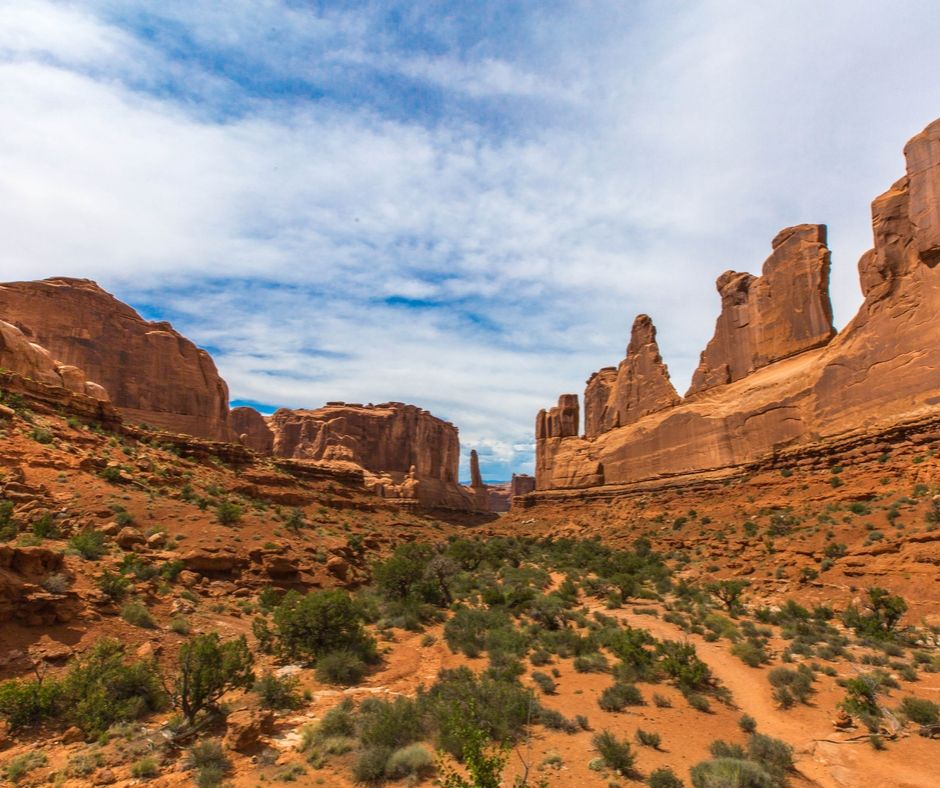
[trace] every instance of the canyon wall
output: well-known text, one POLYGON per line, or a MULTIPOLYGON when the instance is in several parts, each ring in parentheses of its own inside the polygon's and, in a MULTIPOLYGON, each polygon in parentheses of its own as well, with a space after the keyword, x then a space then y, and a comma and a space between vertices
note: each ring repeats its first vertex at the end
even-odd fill
POLYGON ((250 407, 241 406, 231 409, 231 423, 234 431, 241 443, 259 454, 270 455, 273 451, 274 435, 269 427, 266 419, 256 410, 250 407))
POLYGON ((391 499, 414 500, 423 506, 483 511, 488 509, 486 491, 476 466, 474 477, 477 486, 466 488, 458 483, 459 441, 456 427, 413 405, 394 402, 368 406, 333 402, 319 409, 279 409, 266 421, 273 434, 272 454, 277 457, 296 459, 354 463, 369 472, 376 491, 391 499))
POLYGON ((88 377, 105 388, 113 403, 129 422, 141 422, 166 430, 216 440, 235 440, 229 419, 228 390, 209 354, 175 331, 169 323, 144 321, 138 313, 87 279, 54 278, 40 281, 0 284, 0 319, 16 326, 29 340, 45 348, 64 365, 82 368, 88 377))
POLYGON ((778 233, 760 277, 728 271, 717 280, 722 310, 685 399, 674 397, 647 318, 639 317, 625 362, 592 375, 585 390, 585 434, 579 437, 577 395, 562 395, 557 406, 537 415, 536 490, 611 487, 687 475, 729 470, 772 457, 775 452, 866 430, 872 431, 940 412, 940 185, 940 121, 936 121, 904 147, 908 173, 872 203, 874 246, 858 263, 864 302, 855 318, 837 335, 833 328, 828 294, 829 258, 823 225, 799 225, 778 233))

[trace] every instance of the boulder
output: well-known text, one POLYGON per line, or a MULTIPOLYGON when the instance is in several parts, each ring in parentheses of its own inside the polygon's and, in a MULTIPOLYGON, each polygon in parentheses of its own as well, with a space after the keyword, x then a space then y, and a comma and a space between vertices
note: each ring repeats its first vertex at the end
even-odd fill
POLYGON ((146 545, 147 541, 146 537, 137 529, 129 526, 124 526, 115 537, 115 541, 122 550, 131 550, 137 547, 146 545))

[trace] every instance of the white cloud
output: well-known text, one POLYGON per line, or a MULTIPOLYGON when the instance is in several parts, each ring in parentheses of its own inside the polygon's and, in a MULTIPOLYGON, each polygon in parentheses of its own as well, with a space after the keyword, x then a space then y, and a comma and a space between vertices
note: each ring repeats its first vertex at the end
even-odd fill
MULTIPOLYGON (((859 300, 854 262, 870 243, 868 202, 902 173, 901 144, 940 112, 939 53, 931 36, 938 13, 933 3, 650 3, 627 10, 613 1, 531 12, 517 47, 484 38, 471 47, 458 47, 460 19, 440 20, 443 49, 419 52, 384 27, 382 4, 318 15, 276 0, 224 5, 11 2, 0 8, 0 273, 3 279, 69 275, 94 277, 126 299, 166 311, 196 342, 216 348, 218 363, 236 398, 297 406, 332 400, 415 402, 460 425, 464 448, 477 447, 487 468, 528 470, 534 414, 563 391, 579 391, 592 370, 620 360, 634 313, 651 313, 677 387, 683 389, 713 326, 718 304, 712 282, 726 268, 757 271, 778 228, 807 221, 829 222, 837 322, 847 322, 859 300), (172 20, 207 57, 182 58, 159 37, 136 36, 131 20, 141 13, 172 20), (385 302, 390 297, 440 303, 440 308, 410 309, 385 302), (428 107, 411 94, 422 88, 442 104, 428 107), (313 87, 290 96, 296 82, 313 87)), ((406 17, 426 32, 434 19, 406 17)))

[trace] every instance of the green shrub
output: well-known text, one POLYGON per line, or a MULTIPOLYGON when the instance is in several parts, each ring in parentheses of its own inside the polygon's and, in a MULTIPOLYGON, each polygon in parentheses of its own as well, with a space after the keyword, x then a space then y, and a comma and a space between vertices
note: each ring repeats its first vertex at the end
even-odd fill
POLYGON ((156 760, 152 757, 148 756, 133 764, 131 768, 132 777, 145 779, 154 777, 159 774, 159 769, 156 760))
POLYGON ((683 788, 683 783, 681 779, 677 777, 669 767, 664 767, 654 770, 647 779, 647 785, 651 788, 683 788))
POLYGON ((921 725, 934 725, 940 722, 940 705, 930 700, 912 697, 907 697, 902 700, 900 709, 905 716, 912 721, 921 725))
POLYGON ((605 730, 592 737, 592 743, 607 767, 619 772, 625 776, 633 775, 636 756, 629 742, 618 740, 609 730, 605 730))
POLYGON ((351 712, 352 702, 348 698, 340 704, 329 710, 322 719, 316 729, 316 737, 323 739, 334 737, 349 737, 355 734, 355 721, 351 712))
POLYGON ((843 623, 862 635, 878 639, 889 639, 894 636, 894 631, 902 617, 908 608, 906 601, 900 596, 891 594, 885 588, 873 587, 867 590, 868 600, 864 610, 860 610, 854 605, 850 606, 843 615, 843 623))
POLYGON ((216 710, 219 699, 229 690, 239 688, 248 689, 254 682, 253 659, 244 636, 222 643, 216 632, 194 636, 185 642, 180 649, 178 671, 173 680, 172 695, 174 703, 182 712, 191 726, 200 712, 216 710))
POLYGON ((3 776, 13 784, 17 784, 30 772, 35 769, 46 765, 47 761, 46 755, 39 751, 30 751, 13 758, 7 763, 3 770, 3 776))
POLYGON ((749 639, 736 642, 731 649, 731 653, 741 659, 744 663, 750 667, 757 668, 762 664, 769 661, 769 657, 766 652, 762 643, 754 639, 749 639))
POLYGON ((661 737, 658 733, 645 731, 641 729, 637 729, 635 736, 638 743, 644 746, 650 747, 654 749, 659 749, 661 742, 661 737))
POLYGON ((276 710, 287 709, 296 709, 301 705, 302 699, 298 690, 299 681, 295 676, 289 676, 279 677, 272 672, 268 671, 256 682, 253 689, 259 695, 262 707, 276 710))
POLYGON ((224 525, 231 525, 236 523, 241 519, 242 513, 242 507, 235 503, 230 501, 220 501, 215 508, 216 521, 224 525))
POLYGON ((89 530, 75 534, 70 538, 69 543, 70 547, 76 551, 87 560, 99 560, 107 551, 105 545, 105 535, 97 531, 89 530))
POLYGON ((187 768, 197 771, 196 783, 199 788, 216 788, 222 784, 224 776, 230 767, 230 763, 220 743, 213 740, 207 740, 196 743, 189 751, 186 761, 187 768))
POLYGON ((549 695, 555 694, 557 687, 556 682, 549 675, 535 670, 531 675, 532 680, 536 683, 544 694, 549 695))
POLYGON ((500 743, 514 741, 520 734, 538 706, 531 692, 516 682, 501 681, 490 676, 476 676, 466 667, 440 671, 437 682, 419 699, 439 733, 440 746, 455 757, 461 757, 466 742, 459 737, 461 732, 480 730, 490 739, 500 743))
POLYGON ((105 570, 100 576, 95 579, 95 583, 99 590, 113 602, 117 602, 123 599, 126 595, 131 585, 131 581, 127 578, 120 574, 105 570))
POLYGON ((368 747, 360 753, 353 766, 353 776, 359 782, 369 783, 383 781, 388 763, 393 751, 387 747, 368 747))
POLYGON ((738 724, 739 728, 744 732, 749 734, 755 732, 757 728, 756 720, 748 714, 743 714, 739 719, 738 724))
POLYGON ((7 721, 12 729, 23 728, 38 724, 55 713, 58 708, 61 694, 59 684, 52 680, 40 681, 25 679, 12 679, 0 683, 0 713, 7 721))
POLYGON ((710 703, 706 697, 697 693, 688 693, 686 696, 687 701, 692 708, 703 713, 711 713, 711 708, 710 703))
POLYGON ((693 788, 780 788, 779 783, 760 765, 751 761, 732 758, 719 758, 699 763, 693 767, 690 772, 693 788))
POLYGON ((389 752, 421 740, 425 736, 426 730, 423 713, 418 702, 407 697, 398 697, 391 701, 369 698, 360 705, 358 724, 359 737, 364 746, 371 748, 387 748, 389 752))
POLYGON ((675 681, 678 687, 685 692, 710 688, 713 681, 711 671, 707 664, 698 658, 694 645, 690 643, 666 640, 656 644, 656 649, 660 656, 660 665, 666 674, 675 681))
POLYGON ((609 668, 607 660, 601 653, 595 653, 576 657, 573 662, 573 666, 576 672, 582 673, 601 672, 606 672, 609 668))
POLYGON ((420 777, 426 777, 434 772, 434 760, 428 749, 423 744, 411 744, 394 751, 388 759, 385 769, 385 776, 391 779, 400 779, 411 776, 420 777))
POLYGON ((793 770, 793 749, 783 741, 758 733, 754 733, 749 736, 747 746, 748 757, 753 761, 759 764, 780 784, 785 784, 788 772, 793 770))
POLYGON ((156 623, 145 605, 136 601, 132 601, 125 604, 121 610, 121 617, 130 624, 143 628, 152 629, 156 627, 156 623))
POLYGON ((604 690, 598 700, 598 704, 603 710, 611 712, 618 712, 629 706, 643 705, 644 701, 638 688, 632 684, 617 682, 604 690))
POLYGON ((60 684, 61 716, 91 736, 101 734, 115 723, 138 719, 145 714, 165 708, 166 696, 154 662, 139 660, 125 663, 123 645, 115 640, 104 639, 99 641, 84 655, 73 663, 60 684))
POLYGON ((365 662, 375 662, 377 658, 375 640, 363 629, 364 613, 362 606, 346 592, 338 589, 330 589, 301 595, 293 591, 288 593, 274 612, 274 623, 279 646, 286 655, 295 659, 303 659, 313 662, 323 655, 345 649, 355 653, 365 662))
POLYGON ((324 655, 317 659, 316 666, 316 674, 317 680, 324 683, 351 686, 359 683, 365 675, 367 667, 357 653, 348 649, 340 649, 324 655))

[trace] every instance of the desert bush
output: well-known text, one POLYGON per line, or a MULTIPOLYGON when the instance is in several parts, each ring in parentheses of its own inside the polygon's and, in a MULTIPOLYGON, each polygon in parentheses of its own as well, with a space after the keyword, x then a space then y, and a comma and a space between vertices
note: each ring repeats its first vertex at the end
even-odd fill
POLYGON ((322 739, 337 737, 350 737, 354 735, 356 730, 354 717, 352 713, 353 702, 347 698, 343 702, 329 710, 324 716, 315 730, 316 737, 322 739))
POLYGON ((636 756, 629 742, 618 740, 609 730, 605 730, 592 737, 592 743, 597 750, 604 763, 607 767, 619 772, 625 776, 633 775, 636 756))
POLYGON ((122 600, 126 595, 131 585, 131 583, 129 579, 120 574, 106 570, 94 580, 98 589, 108 597, 113 603, 122 600))
POLYGON ((609 668, 608 662, 604 655, 599 653, 584 655, 576 657, 573 662, 574 671, 581 673, 606 672, 609 668))
POLYGON ((230 763, 220 743, 214 740, 206 740, 197 743, 191 747, 187 755, 186 768, 197 771, 196 782, 199 788, 214 788, 221 785, 225 774, 230 767, 230 763))
POLYGON ((41 681, 25 679, 12 679, 0 683, 0 714, 5 718, 13 730, 38 724, 55 713, 60 703, 60 688, 58 683, 52 680, 41 681))
POLYGON ((69 541, 69 546, 87 560, 99 560, 107 551, 105 545, 105 538, 103 534, 97 531, 87 530, 78 533, 72 536, 69 541))
POLYGON ((215 514, 217 522, 224 525, 231 525, 236 523, 241 519, 242 513, 242 507, 235 503, 230 501, 220 501, 215 508, 215 514))
POLYGON ((755 732, 757 728, 756 720, 748 714, 743 714, 739 719, 738 724, 739 728, 744 732, 749 734, 755 732))
POLYGON ((718 599, 727 610, 732 613, 739 609, 741 596, 745 590, 749 587, 750 582, 743 579, 725 579, 705 584, 706 590, 718 599))
POLYGON ((180 649, 178 670, 173 680, 171 692, 174 703, 192 726, 200 713, 217 709, 218 702, 227 691, 240 688, 247 689, 254 684, 253 659, 244 636, 223 643, 216 632, 194 636, 185 642, 180 649))
POLYGON ((456 757, 461 757, 465 743, 457 734, 461 731, 481 729, 491 740, 502 743, 514 741, 522 731, 538 705, 531 691, 516 682, 501 681, 485 675, 478 677, 465 667, 441 671, 436 683, 419 698, 439 733, 441 748, 456 757))
POLYGON ((740 641, 734 644, 731 649, 731 653, 741 659, 744 663, 750 667, 756 668, 769 661, 769 657, 764 648, 763 643, 755 639, 749 638, 750 639, 740 641))
POLYGON ((156 627, 156 623, 146 606, 136 601, 132 601, 125 604, 121 610, 121 617, 130 624, 143 628, 152 629, 156 627))
POLYGON ((132 764, 131 775, 136 778, 141 779, 147 779, 155 777, 159 774, 159 768, 156 760, 152 756, 148 756, 132 764))
POLYGON ((345 649, 356 654, 365 662, 377 661, 376 641, 363 628, 364 614, 363 607, 346 592, 338 589, 330 589, 301 595, 294 591, 289 592, 275 610, 273 618, 279 647, 288 657, 315 661, 323 655, 345 649))
POLYGON ((676 682, 677 686, 686 693, 711 687, 713 680, 710 667, 698 657, 693 644, 667 640, 656 644, 656 649, 660 657, 660 665, 665 673, 676 682))
POLYGON ((940 705, 930 700, 912 697, 907 697, 902 700, 900 708, 901 712, 910 720, 921 725, 934 725, 940 722, 940 705))
POLYGON ((641 729, 637 729, 635 736, 638 743, 644 746, 650 747, 654 749, 659 749, 661 742, 661 737, 659 733, 645 731, 641 729))
POLYGON ((638 688, 632 684, 617 682, 604 690, 598 700, 599 705, 604 711, 618 712, 629 706, 643 705, 644 701, 638 688))
POLYGON ((316 664, 316 679, 324 683, 346 686, 351 686, 359 683, 365 675, 367 666, 357 653, 349 649, 337 649, 318 658, 316 664))
POLYGON ((3 769, 3 776, 10 782, 14 784, 18 783, 32 771, 46 765, 47 761, 46 755, 42 752, 33 750, 14 757, 7 763, 3 769))
POLYGON ((652 771, 647 779, 647 785, 651 788, 683 788, 683 783, 681 779, 677 777, 671 769, 667 767, 663 767, 652 771))
POLYGON ((759 764, 781 785, 786 784, 787 773, 793 770, 793 749, 783 741, 758 733, 753 733, 748 737, 747 750, 749 759, 759 764))
POLYGON ((556 682, 549 675, 535 670, 531 675, 532 680, 536 683, 544 694, 548 695, 555 694, 557 687, 556 682))
POLYGON ((867 590, 868 600, 863 610, 859 610, 855 605, 850 606, 843 615, 843 623, 861 635, 877 639, 889 639, 893 637, 898 623, 908 608, 906 601, 900 596, 891 594, 885 588, 873 587, 867 590))
POLYGON ((252 689, 259 695, 262 707, 276 710, 285 709, 296 709, 301 705, 302 699, 298 690, 299 680, 293 676, 280 677, 269 671, 259 678, 252 689))
POLYGON ((386 763, 385 776, 391 779, 400 779, 413 776, 418 777, 426 777, 434 772, 434 760, 427 747, 422 744, 411 744, 393 752, 386 763))
POLYGON ((154 662, 139 660, 125 663, 123 646, 118 641, 105 639, 99 641, 84 655, 73 662, 59 686, 60 713, 63 719, 77 726, 90 735, 99 735, 117 722, 137 719, 145 714, 166 707, 166 696, 154 662))
POLYGON ((703 695, 696 693, 688 693, 686 696, 687 701, 692 708, 703 713, 711 713, 711 707, 707 698, 703 695))
POLYGON ((772 788, 779 788, 777 781, 759 764, 746 760, 731 758, 719 758, 713 760, 705 761, 693 766, 690 773, 693 788, 772 788))

